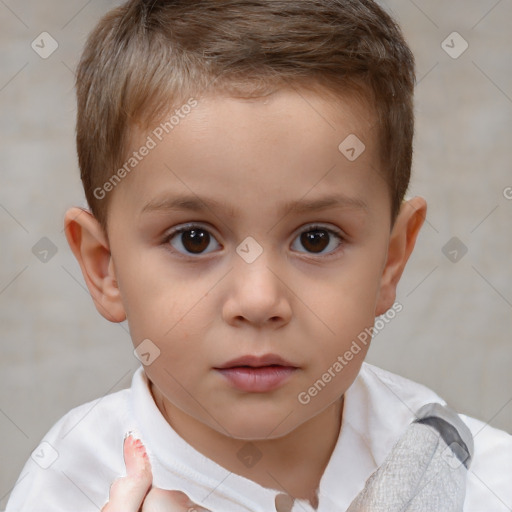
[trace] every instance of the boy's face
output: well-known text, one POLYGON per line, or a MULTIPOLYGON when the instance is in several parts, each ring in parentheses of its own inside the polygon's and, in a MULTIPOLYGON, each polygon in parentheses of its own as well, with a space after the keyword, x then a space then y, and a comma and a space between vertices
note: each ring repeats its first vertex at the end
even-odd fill
MULTIPOLYGON (((339 360, 365 328, 373 326, 375 316, 384 313, 394 302, 394 285, 387 268, 390 239, 390 202, 388 188, 378 171, 380 164, 373 120, 366 109, 349 99, 336 106, 313 93, 282 91, 262 99, 246 100, 217 96, 204 98, 161 142, 153 135, 157 143, 114 191, 109 208, 108 238, 111 255, 109 270, 119 289, 119 307, 127 316, 134 347, 145 341, 150 362, 145 368, 158 403, 163 403, 169 419, 180 416, 226 435, 242 439, 276 438, 286 434, 335 403, 355 379, 369 347, 359 343, 360 351, 314 396, 305 401, 304 394, 339 360), (240 356, 276 354, 294 366, 283 381, 264 391, 266 369, 254 371, 252 388, 241 388, 231 382, 218 368, 240 356), (352 162, 337 147, 353 133, 367 148, 352 162), (307 209, 304 205, 332 197, 340 202, 321 209, 307 209), (195 209, 171 204, 184 196, 195 209), (175 228, 189 230, 172 235, 175 228)), ((132 136, 134 150, 146 143, 148 133, 132 136)))

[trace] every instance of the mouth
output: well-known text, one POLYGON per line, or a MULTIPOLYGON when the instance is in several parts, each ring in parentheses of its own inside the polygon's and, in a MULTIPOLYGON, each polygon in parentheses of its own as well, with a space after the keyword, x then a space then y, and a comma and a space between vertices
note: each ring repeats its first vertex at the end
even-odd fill
POLYGON ((269 354, 262 356, 247 355, 230 361, 219 367, 213 368, 217 371, 227 380, 229 384, 239 390, 247 392, 266 392, 274 390, 282 386, 298 369, 298 367, 275 354, 269 354))
POLYGON ((278 355, 274 354, 266 354, 262 356, 246 355, 232 360, 214 369, 223 369, 243 367, 255 368, 259 368, 275 366, 297 368, 297 366, 278 355))

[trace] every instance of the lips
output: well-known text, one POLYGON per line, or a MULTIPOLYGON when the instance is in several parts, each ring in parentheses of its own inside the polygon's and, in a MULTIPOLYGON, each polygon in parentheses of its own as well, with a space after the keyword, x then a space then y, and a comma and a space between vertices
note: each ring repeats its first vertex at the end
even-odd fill
POLYGON ((299 368, 276 354, 267 354, 263 356, 248 355, 237 358, 230 361, 221 366, 214 369, 222 375, 230 385, 240 391, 254 393, 263 393, 275 390, 285 384, 299 368))
POLYGON ((258 368, 272 366, 279 366, 284 367, 297 368, 297 366, 290 362, 275 354, 266 354, 262 356, 246 355, 232 360, 214 369, 223 369, 241 367, 249 367, 258 368))

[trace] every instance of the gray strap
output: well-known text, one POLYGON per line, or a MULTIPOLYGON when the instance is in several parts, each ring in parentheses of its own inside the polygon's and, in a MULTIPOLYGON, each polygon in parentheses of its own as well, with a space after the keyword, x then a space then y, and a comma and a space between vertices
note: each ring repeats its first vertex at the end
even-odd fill
POLYGON ((427 425, 437 430, 445 442, 451 449, 454 454, 465 467, 469 469, 474 451, 474 444, 473 437, 469 429, 456 412, 448 406, 444 406, 438 403, 431 403, 421 407, 416 414, 417 418, 415 422, 427 425))

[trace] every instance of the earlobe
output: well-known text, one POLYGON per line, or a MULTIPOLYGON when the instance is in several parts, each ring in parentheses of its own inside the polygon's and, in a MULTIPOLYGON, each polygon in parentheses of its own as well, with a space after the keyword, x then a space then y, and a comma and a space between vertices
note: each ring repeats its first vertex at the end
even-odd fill
POLYGON ((415 197, 411 199, 403 202, 400 211, 394 224, 390 238, 386 263, 383 270, 376 310, 376 316, 381 315, 391 308, 396 298, 396 290, 397 286, 406 264, 414 248, 416 241, 418 235, 426 217, 427 205, 425 200, 420 197, 415 197))
POLYGON ((101 315, 111 322, 121 322, 125 320, 126 316, 115 274, 115 270, 107 238, 101 226, 94 216, 87 210, 75 207, 68 210, 65 216, 64 227, 67 241, 81 268, 87 286, 97 309, 101 315))

